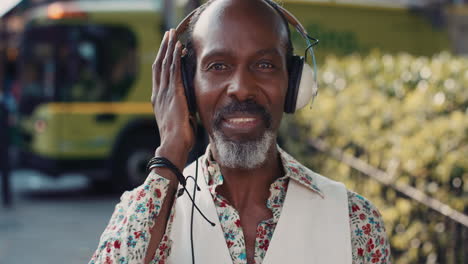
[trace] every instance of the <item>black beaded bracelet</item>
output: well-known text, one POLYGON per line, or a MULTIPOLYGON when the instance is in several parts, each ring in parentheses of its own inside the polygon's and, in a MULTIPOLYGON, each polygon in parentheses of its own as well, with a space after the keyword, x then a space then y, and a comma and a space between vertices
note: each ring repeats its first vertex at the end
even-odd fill
POLYGON ((157 168, 162 168, 162 167, 170 169, 175 175, 182 186, 186 186, 186 180, 184 176, 180 171, 171 161, 166 158, 162 157, 155 157, 151 158, 147 165, 147 169, 149 173, 153 168, 159 167, 157 168))

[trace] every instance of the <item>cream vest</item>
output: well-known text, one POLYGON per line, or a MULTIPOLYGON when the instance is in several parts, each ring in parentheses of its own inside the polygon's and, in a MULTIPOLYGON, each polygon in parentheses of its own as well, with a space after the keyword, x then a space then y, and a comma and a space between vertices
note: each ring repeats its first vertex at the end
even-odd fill
MULTIPOLYGON (((294 180, 290 180, 282 211, 265 257, 262 264, 306 264, 352 264, 350 229, 347 192, 343 184, 335 182, 324 177, 309 171, 314 181, 323 193, 324 198, 294 180)), ((193 229, 194 237, 195 264, 233 264, 218 217, 214 202, 208 188, 199 163, 198 184, 201 189, 196 195, 196 203, 204 214, 217 225, 213 227, 203 219, 195 209, 193 229)), ((174 219, 170 238, 173 242, 168 260, 170 264, 187 264, 192 263, 190 240, 190 221, 192 204, 186 193, 182 196, 177 198, 174 219)), ((195 176, 195 164, 193 163, 184 170, 184 175, 195 176)), ((187 188, 191 193, 193 189, 193 180, 187 180, 187 188)))

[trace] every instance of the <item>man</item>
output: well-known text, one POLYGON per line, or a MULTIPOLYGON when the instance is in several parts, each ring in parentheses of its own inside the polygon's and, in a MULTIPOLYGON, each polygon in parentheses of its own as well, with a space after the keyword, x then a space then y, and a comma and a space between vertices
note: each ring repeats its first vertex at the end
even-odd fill
MULTIPOLYGON (((380 214, 366 199, 347 190, 341 185, 312 172, 300 164, 276 145, 278 129, 282 118, 288 81, 288 61, 292 51, 289 33, 284 19, 270 3, 260 0, 217 0, 208 2, 192 19, 188 48, 195 65, 194 87, 198 114, 209 135, 210 144, 199 162, 198 188, 196 203, 215 225, 211 226, 195 211, 192 227, 190 211, 192 205, 186 194, 175 199, 179 182, 173 170, 166 167, 153 168, 144 184, 130 192, 124 193, 104 233, 90 263, 186 263, 192 261, 189 232, 193 232, 195 263, 390 263, 389 246, 380 214)), ((167 158, 182 172, 195 137, 190 125, 190 116, 186 102, 180 69, 182 46, 178 41, 175 30, 170 30, 165 35, 153 67, 153 89, 152 100, 162 142, 155 152, 155 156, 167 158)), ((192 164, 183 175, 194 175, 196 169, 192 164)))

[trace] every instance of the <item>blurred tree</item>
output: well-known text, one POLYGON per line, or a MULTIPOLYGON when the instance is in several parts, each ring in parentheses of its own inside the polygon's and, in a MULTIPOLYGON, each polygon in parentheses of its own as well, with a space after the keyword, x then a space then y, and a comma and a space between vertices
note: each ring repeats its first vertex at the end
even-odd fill
POLYGON ((441 53, 431 58, 411 56, 407 54, 389 55, 375 51, 364 57, 356 55, 341 58, 329 57, 320 69, 320 93, 311 110, 305 110, 287 119, 283 124, 283 134, 295 134, 299 136, 284 138, 286 148, 319 173, 343 182, 351 189, 366 196, 381 210, 391 242, 395 263, 467 263, 466 249, 468 245, 467 227, 453 221, 402 194, 393 188, 383 185, 324 153, 308 148, 303 143, 311 139, 318 139, 394 176, 389 179, 393 184, 410 186, 448 205, 452 208, 466 215, 468 210, 468 59, 441 53))

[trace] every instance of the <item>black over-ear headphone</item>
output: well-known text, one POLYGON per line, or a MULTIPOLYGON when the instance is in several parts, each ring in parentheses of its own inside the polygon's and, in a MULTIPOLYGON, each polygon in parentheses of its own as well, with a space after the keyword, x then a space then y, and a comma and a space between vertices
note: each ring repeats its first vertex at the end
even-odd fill
MULTIPOLYGON (((307 51, 310 52, 313 62, 314 70, 305 62, 306 56, 293 55, 288 67, 289 82, 285 101, 284 112, 288 113, 292 113, 302 108, 317 95, 318 90, 317 85, 316 66, 315 59, 312 47, 318 43, 318 39, 310 37, 305 29, 298 20, 288 11, 282 7, 270 1, 263 0, 279 12, 282 17, 297 30, 306 41, 308 46, 305 54, 307 57, 307 51)), ((182 76, 189 112, 194 115, 196 111, 195 91, 193 86, 194 74, 192 67, 188 62, 188 56, 184 55, 181 60, 182 76)), ((179 37, 188 29, 191 19, 197 11, 195 8, 187 17, 185 17, 176 28, 176 35, 179 37)))

